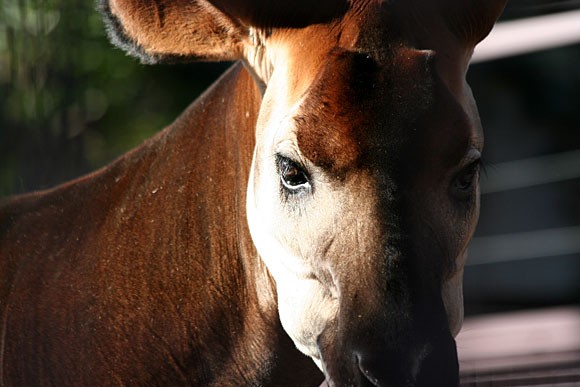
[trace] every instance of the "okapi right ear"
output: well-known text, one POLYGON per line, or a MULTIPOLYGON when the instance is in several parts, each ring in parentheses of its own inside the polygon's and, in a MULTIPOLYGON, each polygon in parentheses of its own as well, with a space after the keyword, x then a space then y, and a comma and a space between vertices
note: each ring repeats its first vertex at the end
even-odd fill
POLYGON ((504 8, 507 0, 466 0, 456 1, 450 0, 443 8, 443 14, 447 24, 451 30, 463 43, 472 48, 481 41, 488 35, 504 8))
POLYGON ((100 0, 100 9, 104 17, 109 35, 114 44, 147 63, 201 60, 220 61, 228 61, 240 59, 244 52, 244 46, 250 42, 250 28, 262 29, 302 27, 315 23, 325 22, 346 11, 349 0, 300 0, 288 2, 281 2, 274 0, 100 0))

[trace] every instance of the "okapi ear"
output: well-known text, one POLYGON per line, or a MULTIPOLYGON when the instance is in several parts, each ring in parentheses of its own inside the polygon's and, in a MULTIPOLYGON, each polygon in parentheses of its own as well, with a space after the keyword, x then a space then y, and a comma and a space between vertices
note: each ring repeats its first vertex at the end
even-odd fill
POLYGON ((114 44, 131 54, 140 58, 143 63, 170 62, 189 60, 227 61, 240 59, 244 51, 244 45, 250 41, 250 27, 262 29, 289 27, 302 27, 310 24, 325 22, 346 11, 349 0, 306 0, 290 1, 262 0, 100 0, 99 7, 104 17, 109 35, 114 44))
POLYGON ((464 0, 458 1, 448 0, 443 3, 448 3, 442 12, 446 23, 449 28, 459 39, 463 43, 470 48, 473 48, 489 34, 495 22, 496 22, 503 10, 507 0, 464 0))
POLYGON ((199 59, 223 61, 239 59, 242 27, 207 1, 201 0, 100 0, 100 10, 104 17, 108 33, 113 43, 131 55, 138 57, 144 63, 170 62, 199 59))

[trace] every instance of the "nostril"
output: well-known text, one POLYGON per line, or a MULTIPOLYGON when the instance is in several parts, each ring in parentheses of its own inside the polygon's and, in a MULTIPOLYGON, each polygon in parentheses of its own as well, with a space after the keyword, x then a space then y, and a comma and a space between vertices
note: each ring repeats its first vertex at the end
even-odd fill
POLYGON ((358 351, 353 354, 353 361, 358 369, 359 375, 355 384, 360 386, 411 387, 429 387, 434 386, 457 387, 459 383, 459 368, 455 343, 451 335, 442 335, 431 344, 425 344, 419 347, 409 344, 405 350, 386 350, 385 348, 369 347, 364 351, 358 351))
POLYGON ((453 387, 459 385, 459 367, 455 342, 451 336, 442 340, 425 352, 425 355, 419 365, 417 379, 417 386, 430 386, 437 385, 453 387))
POLYGON ((395 386, 410 387, 414 386, 414 380, 408 367, 405 367, 400 356, 377 356, 379 357, 355 355, 355 360, 358 365, 359 370, 364 379, 361 385, 376 386, 395 386))
POLYGON ((374 375, 370 369, 362 364, 359 359, 358 365, 359 369, 362 374, 366 379, 368 381, 371 383, 375 386, 379 386, 380 382, 378 378, 374 375))
POLYGON ((411 366, 411 371, 414 378, 416 380, 423 365, 423 363, 427 356, 431 353, 433 348, 430 344, 426 344, 417 354, 413 360, 411 366))
POLYGON ((359 370, 362 375, 366 379, 367 383, 370 382, 374 386, 379 386, 379 380, 376 375, 372 372, 370 364, 367 363, 369 362, 364 361, 361 355, 357 354, 354 355, 355 359, 355 363, 358 367, 359 370))

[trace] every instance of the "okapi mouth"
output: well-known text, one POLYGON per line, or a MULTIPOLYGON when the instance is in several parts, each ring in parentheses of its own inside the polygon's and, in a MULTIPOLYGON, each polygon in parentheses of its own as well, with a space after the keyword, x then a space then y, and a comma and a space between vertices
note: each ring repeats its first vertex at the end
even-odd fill
POLYGON ((455 343, 453 339, 440 346, 437 350, 425 351, 417 358, 415 364, 407 372, 398 360, 387 360, 377 364, 364 364, 362 358, 357 359, 358 374, 352 376, 352 380, 342 381, 334 380, 325 373, 325 378, 319 387, 335 387, 349 385, 371 387, 421 387, 442 386, 451 387, 459 385, 459 370, 455 343))
POLYGON ((423 302, 430 305, 437 305, 436 310, 412 307, 411 312, 405 312, 392 308, 382 313, 393 318, 389 320, 365 317, 363 313, 350 313, 346 316, 341 316, 330 322, 317 341, 319 352, 319 363, 326 379, 319 386, 335 387, 348 386, 421 387, 440 386, 451 387, 459 385, 459 367, 456 344, 449 327, 445 311, 440 298, 432 297, 423 302))

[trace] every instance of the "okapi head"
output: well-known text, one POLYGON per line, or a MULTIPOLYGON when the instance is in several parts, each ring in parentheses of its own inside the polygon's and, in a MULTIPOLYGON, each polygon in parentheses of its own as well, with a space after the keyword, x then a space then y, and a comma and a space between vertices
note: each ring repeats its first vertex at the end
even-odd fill
POLYGON ((375 385, 379 386, 438 385, 452 386, 458 384, 458 366, 454 338, 462 324, 462 276, 467 247, 478 218, 478 173, 484 139, 477 110, 465 77, 474 46, 486 36, 504 6, 504 0, 338 0, 281 2, 253 0, 112 0, 102 5, 109 22, 110 33, 116 43, 148 63, 187 60, 242 60, 264 93, 255 131, 256 143, 247 192, 247 216, 252 238, 275 283, 281 324, 298 349, 312 358, 324 373, 329 385, 375 385))

